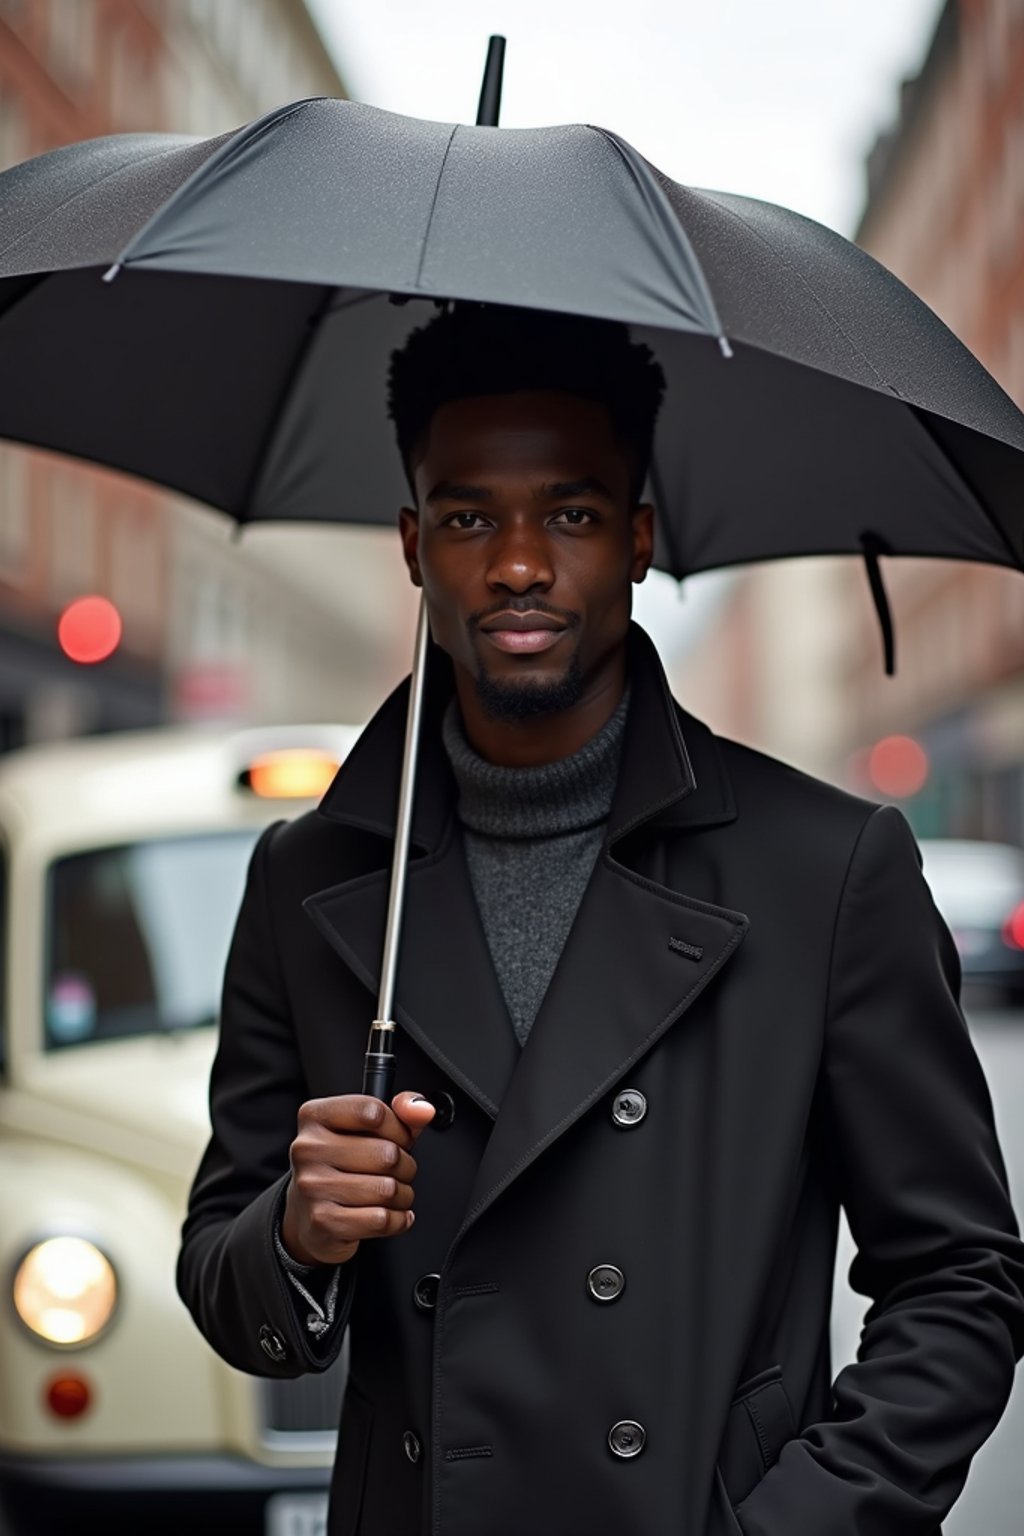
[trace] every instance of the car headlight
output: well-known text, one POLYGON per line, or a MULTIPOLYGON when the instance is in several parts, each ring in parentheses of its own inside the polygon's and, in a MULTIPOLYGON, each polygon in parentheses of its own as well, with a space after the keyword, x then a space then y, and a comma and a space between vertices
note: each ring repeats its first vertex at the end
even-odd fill
POLYGON ((41 1241, 30 1249, 16 1269, 13 1284, 14 1306, 23 1323, 38 1337, 53 1345, 72 1346, 89 1343, 98 1336, 111 1320, 117 1301, 117 1282, 112 1263, 94 1243, 80 1237, 60 1236, 41 1241))

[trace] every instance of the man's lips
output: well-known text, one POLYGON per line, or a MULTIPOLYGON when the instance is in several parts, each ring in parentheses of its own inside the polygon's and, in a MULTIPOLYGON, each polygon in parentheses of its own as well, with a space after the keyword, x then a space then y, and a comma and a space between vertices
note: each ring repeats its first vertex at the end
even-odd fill
POLYGON ((535 653, 548 650, 556 644, 565 631, 566 625, 548 615, 539 612, 523 614, 509 613, 496 615, 479 626, 481 630, 495 647, 508 653, 535 653))

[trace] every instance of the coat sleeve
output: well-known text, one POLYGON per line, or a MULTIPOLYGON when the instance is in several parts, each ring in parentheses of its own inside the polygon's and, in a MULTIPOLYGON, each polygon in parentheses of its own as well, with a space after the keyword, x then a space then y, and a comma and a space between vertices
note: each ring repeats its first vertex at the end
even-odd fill
POLYGON ((735 1510, 744 1536, 932 1536, 962 1490, 972 1457, 994 1429, 1008 1401, 1016 1362, 1024 1352, 1024 1258, 984 1076, 959 1005, 960 966, 955 947, 921 872, 920 854, 904 815, 892 807, 879 807, 866 819, 851 860, 837 919, 831 964, 822 1069, 824 1124, 857 1254, 850 1268, 850 1285, 871 1300, 855 1361, 836 1375, 830 1419, 807 1427, 784 1447, 778 1461, 735 1510))
POLYGON ((249 1373, 287 1377, 326 1368, 337 1358, 351 1308, 358 1255, 341 1267, 331 1330, 318 1340, 305 1328, 297 1296, 275 1251, 274 1235, 290 1174, 289 1149, 296 1132, 299 1106, 308 1096, 279 965, 268 899, 268 860, 278 822, 261 835, 254 850, 225 970, 218 1046, 209 1083, 212 1134, 192 1186, 177 1265, 177 1289, 206 1340, 229 1364, 249 1373))

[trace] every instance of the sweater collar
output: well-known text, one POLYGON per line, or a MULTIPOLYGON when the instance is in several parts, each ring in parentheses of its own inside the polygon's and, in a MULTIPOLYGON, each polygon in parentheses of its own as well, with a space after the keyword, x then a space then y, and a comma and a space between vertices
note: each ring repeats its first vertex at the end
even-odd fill
POLYGON ((523 839, 553 836, 595 827, 607 819, 615 790, 629 697, 629 686, 607 722, 576 753, 535 766, 514 768, 491 763, 477 753, 467 740, 457 698, 451 698, 442 719, 442 736, 458 789, 458 820, 470 831, 493 837, 523 839))
MULTIPOLYGON (((619 769, 610 811, 607 836, 609 843, 656 816, 659 827, 693 827, 732 821, 736 815, 731 786, 715 736, 705 724, 675 703, 657 651, 646 632, 633 620, 628 635, 629 704, 623 734, 619 769)), ((410 681, 407 677, 387 698, 365 727, 319 805, 320 815, 390 839, 394 834, 410 681)), ((429 639, 421 735, 413 813, 412 841, 421 852, 438 849, 457 802, 458 787, 442 738, 442 719, 454 692, 454 676, 448 655, 429 639)))

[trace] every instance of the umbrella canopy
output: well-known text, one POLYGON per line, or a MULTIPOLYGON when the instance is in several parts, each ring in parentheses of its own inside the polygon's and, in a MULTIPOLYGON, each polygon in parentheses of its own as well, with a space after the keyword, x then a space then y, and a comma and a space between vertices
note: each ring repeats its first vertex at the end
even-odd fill
POLYGON ((850 552, 943 556, 1020 566, 1024 552, 1024 417, 978 362, 923 303, 874 260, 835 233, 779 206, 674 184, 613 132, 582 125, 516 130, 421 121, 343 100, 317 98, 285 106, 234 134, 203 140, 161 134, 109 136, 45 154, 0 175, 0 435, 99 461, 178 489, 243 521, 300 519, 392 524, 407 492, 384 407, 388 353, 444 299, 496 302, 622 320, 655 351, 668 380, 648 490, 659 511, 656 564, 675 575, 773 557, 850 552))

